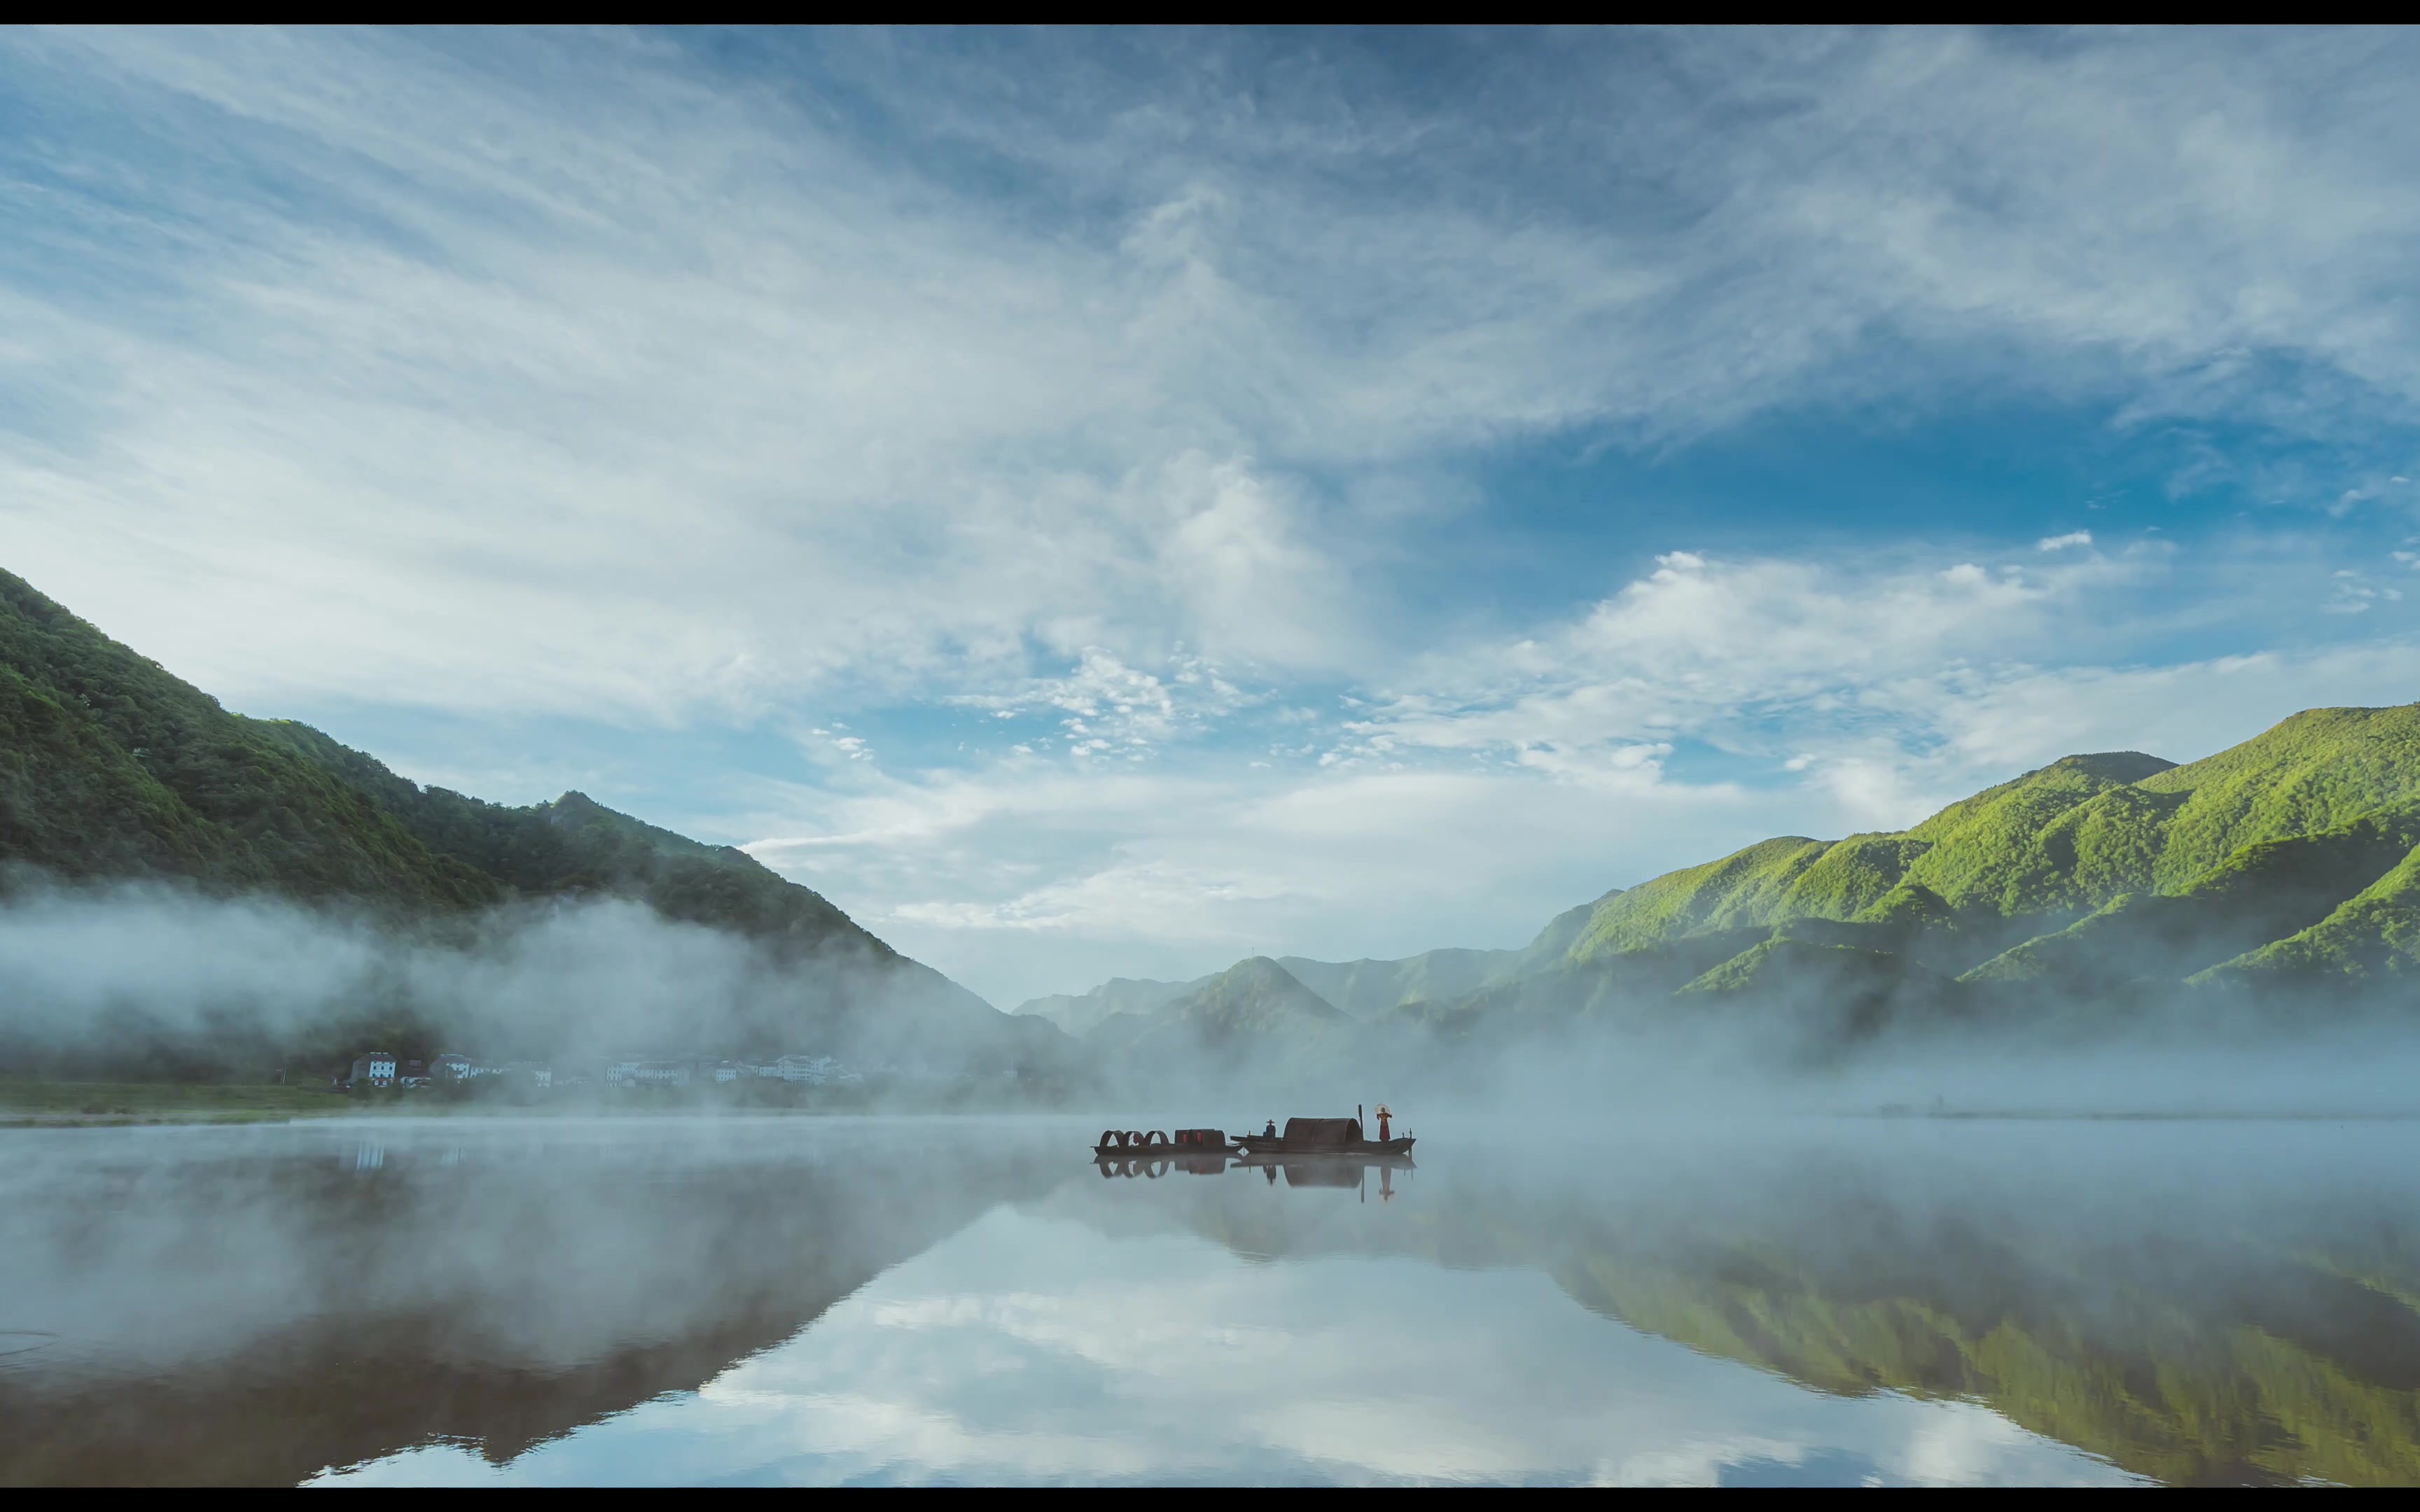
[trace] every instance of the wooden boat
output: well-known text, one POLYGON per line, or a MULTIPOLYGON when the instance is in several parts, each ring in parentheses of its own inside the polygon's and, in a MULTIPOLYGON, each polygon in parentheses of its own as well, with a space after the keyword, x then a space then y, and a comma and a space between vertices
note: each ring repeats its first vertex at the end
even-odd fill
POLYGON ((1094 1149, 1096 1160, 1166 1159, 1222 1156, 1240 1152, 1241 1147, 1230 1142, 1223 1131, 1213 1128, 1177 1129, 1173 1137, 1162 1131, 1126 1131, 1104 1130, 1094 1149))
POLYGON ((1365 1138, 1359 1118, 1318 1119, 1289 1118, 1281 1135, 1243 1134, 1235 1137, 1249 1160, 1257 1162, 1264 1160, 1295 1161, 1309 1157, 1370 1157, 1408 1155, 1415 1142, 1410 1135, 1373 1141, 1365 1138))

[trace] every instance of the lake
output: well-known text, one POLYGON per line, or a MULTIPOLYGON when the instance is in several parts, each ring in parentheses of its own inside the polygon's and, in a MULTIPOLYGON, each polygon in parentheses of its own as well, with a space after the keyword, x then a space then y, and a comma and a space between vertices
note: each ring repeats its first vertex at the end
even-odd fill
POLYGON ((1103 1169, 1086 1149, 1102 1123, 1109 1119, 392 1119, 0 1134, 0 1483, 487 1484, 1179 1483, 1797 1484, 2420 1481, 2420 1191, 2412 1122, 1730 1118, 1601 1127, 1550 1139, 1504 1119, 1421 1120, 1416 1167, 1103 1169))

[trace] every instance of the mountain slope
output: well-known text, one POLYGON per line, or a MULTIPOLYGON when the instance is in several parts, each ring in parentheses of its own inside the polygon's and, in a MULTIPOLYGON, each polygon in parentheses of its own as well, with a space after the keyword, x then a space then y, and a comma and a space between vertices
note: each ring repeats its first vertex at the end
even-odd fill
POLYGON ((1521 952, 1448 948, 1396 961, 1362 960, 1347 963, 1325 963, 1298 957, 1279 957, 1277 964, 1348 1016, 1365 1021, 1406 1003, 1452 1001, 1464 997, 1518 957, 1521 952))
POLYGON ((2242 972, 2336 971, 2344 961, 2396 959, 2387 923, 2395 903, 2372 898, 2319 944, 2260 955, 2264 946, 2319 926, 2420 843, 2420 706, 2309 710, 2217 755, 2180 767, 2135 751, 2071 756, 1956 803, 1903 832, 1858 835, 1833 843, 1785 836, 1645 883, 1598 904, 1566 955, 1566 975, 1686 940, 1830 925, 1821 943, 1910 953, 1913 964, 1981 981, 2040 982, 2075 991, 2136 980, 2175 982, 2243 954, 2242 972), (2346 944, 2366 930, 2379 937, 2368 946, 2346 944))
POLYGON ((178 879, 216 896, 271 893, 313 903, 343 902, 414 928, 438 927, 515 902, 619 897, 642 902, 664 918, 743 938, 784 971, 789 989, 745 1033, 807 1032, 891 1052, 964 1036, 953 1048, 1003 1069, 1037 1066, 1062 1054, 1040 1021, 1016 1024, 939 973, 902 957, 818 894, 782 878, 737 849, 711 847, 615 812, 575 792, 532 808, 509 808, 416 784, 306 725, 239 717, 8 574, 0 572, 0 887, 39 872, 72 882, 139 878, 178 879))
POLYGON ((1160 1009, 1119 1013, 1098 1024, 1086 1038, 1088 1043, 1140 1067, 1228 1071, 1319 1060, 1348 1048, 1359 1032, 1357 1024, 1267 957, 1255 957, 1240 963, 1160 1009))
MULTIPOLYGON (((1292 956, 1277 958, 1277 965, 1343 1012, 1367 1023, 1397 1009, 1426 1012, 1465 999, 1491 984, 1511 982, 1559 966, 1594 911, 1621 890, 1617 888, 1552 918, 1527 946, 1517 949, 1442 949, 1398 960, 1365 959, 1342 964, 1292 956)), ((1114 1013, 1152 1011, 1213 981, 1216 974, 1182 983, 1116 978, 1083 994, 1048 995, 1029 1000, 1014 1011, 1046 1018, 1079 1037, 1114 1013)))
POLYGON ((1113 979, 1081 995, 1059 994, 1030 999, 1013 1011, 1014 1014, 1042 1018, 1068 1034, 1082 1037, 1110 1016, 1127 1012, 1149 1013, 1214 980, 1208 976, 1187 982, 1172 982, 1143 979, 1113 979))
POLYGON ((2408 983, 2420 974, 2420 848, 2416 848, 2389 872, 2312 926, 2212 968, 2201 980, 2235 984, 2278 986, 2315 979, 2363 981, 2399 980, 2408 983))

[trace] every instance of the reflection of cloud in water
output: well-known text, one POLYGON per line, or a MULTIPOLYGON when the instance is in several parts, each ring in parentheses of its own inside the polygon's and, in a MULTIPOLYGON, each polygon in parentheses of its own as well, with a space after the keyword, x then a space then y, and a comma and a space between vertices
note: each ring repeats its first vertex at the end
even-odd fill
POLYGON ((1952 1120, 1805 1120, 1755 1127, 1633 1121, 1584 1149, 1478 1127, 1436 1131, 1436 1154, 1380 1194, 1268 1183, 1258 1172, 1104 1182, 1080 1154, 1086 1136, 1041 1120, 533 1121, 242 1131, 76 1131, 15 1139, 0 1167, 0 1326, 56 1332, 54 1346, 0 1363, 0 1480, 291 1481, 340 1464, 364 1480, 687 1481, 1963 1481, 2110 1478, 2111 1466, 2170 1479, 2408 1481, 2420 1458, 2420 1195, 2405 1125, 1979 1123, 1952 1120))
MULTIPOLYGON (((1739 1466, 1748 1479, 1873 1480, 2089 1482, 2115 1473, 1968 1404, 1825 1396, 1580 1313, 1545 1275, 1521 1271, 1450 1273, 1410 1259, 1348 1257, 1255 1266, 1203 1240, 1166 1235, 1110 1239, 1078 1222, 1001 1209, 839 1304, 799 1339, 736 1366, 690 1399, 657 1402, 533 1451, 499 1473, 513 1481, 649 1480, 1274 1481, 1722 1482, 1739 1466)), ((370 1481, 432 1479, 425 1454, 344 1477, 370 1481)))

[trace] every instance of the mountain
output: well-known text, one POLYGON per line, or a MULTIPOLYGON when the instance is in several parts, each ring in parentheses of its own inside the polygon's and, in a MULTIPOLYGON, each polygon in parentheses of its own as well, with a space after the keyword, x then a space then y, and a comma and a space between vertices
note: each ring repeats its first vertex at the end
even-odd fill
POLYGON ((1012 1076, 1063 1072, 1070 1044, 1038 1020, 1013 1021, 940 974, 900 955, 817 893, 782 878, 737 848, 708 846, 614 811, 574 791, 551 802, 516 809, 415 783, 303 724, 240 717, 9 575, 0 571, 0 887, 44 876, 72 884, 124 879, 172 880, 216 897, 273 894, 308 903, 366 908, 396 928, 463 939, 473 921, 516 904, 601 898, 635 900, 669 921, 703 926, 738 940, 775 968, 780 988, 736 1023, 666 1025, 706 1053, 830 1044, 871 1057, 939 1056, 1012 1076))
MULTIPOLYGON (((1866 983, 1922 979, 1927 995, 1943 996, 1939 976, 2003 995, 2026 987, 2088 994, 2124 987, 2370 985, 2406 980, 2420 958, 2420 705, 2308 710, 2234 748, 2184 766, 2133 751, 2069 756, 1954 804, 1905 831, 1855 835, 1835 841, 1784 836, 1653 879, 1598 903, 1559 963, 1497 997, 1573 1003, 1614 978, 1669 980, 1676 949, 1755 950, 1780 937, 1891 957, 1890 964, 1859 968, 1866 983)), ((1769 949, 1721 980, 1773 978, 1769 949)), ((1702 977, 1686 984, 1695 998, 1710 991, 1702 977)))
POLYGON ((1067 1034, 1081 1037, 1109 1017, 1125 1012, 1150 1012, 1213 980, 1205 976, 1189 982, 1171 982, 1149 980, 1117 978, 1080 995, 1059 994, 1029 1000, 1013 1011, 1014 1014, 1038 1017, 1051 1023, 1067 1034))
MULTIPOLYGON (((1430 1057, 1490 1040, 1501 1044, 1571 1018, 1630 1026, 1764 1026, 1776 1031, 1727 1041, 1788 1057, 1822 1056, 1895 1026, 2000 1023, 2084 1026, 2215 992, 2280 1001, 2406 999, 2420 980, 2420 705, 2309 710, 2221 753, 2183 765, 2135 750, 2071 755, 1950 805, 1909 829, 1823 840, 1784 835, 1652 879, 1559 915, 1521 951, 1438 950, 1395 962, 1323 963, 1290 957, 1271 964, 1352 1016, 1426 1037, 1430 1057)), ((1201 983, 1156 985, 1172 995, 1201 983)))
POLYGON ((1269 958, 1256 957, 1241 962, 1157 1009, 1125 1011, 1099 1022, 1086 1037, 1087 1042, 1133 1067, 1162 1072, 1198 1069, 1206 1072, 1265 1070, 1282 1063, 1321 1064, 1350 1047, 1359 1032, 1356 1023, 1269 958))
MULTIPOLYGON (((1592 903, 1570 909, 1553 918, 1528 946, 1519 949, 1439 949, 1399 960, 1362 959, 1342 964, 1295 956, 1276 958, 1277 965, 1346 1015, 1368 1022, 1400 1009, 1418 1012, 1462 1001, 1490 983, 1511 980, 1559 963, 1587 923, 1593 909, 1621 890, 1617 887, 1592 903)), ((1069 1033, 1080 1036, 1114 1014, 1132 1011, 1146 1013, 1216 980, 1216 974, 1183 982, 1115 978, 1083 994, 1048 995, 1025 1001, 1014 1012, 1046 1018, 1069 1033)))

